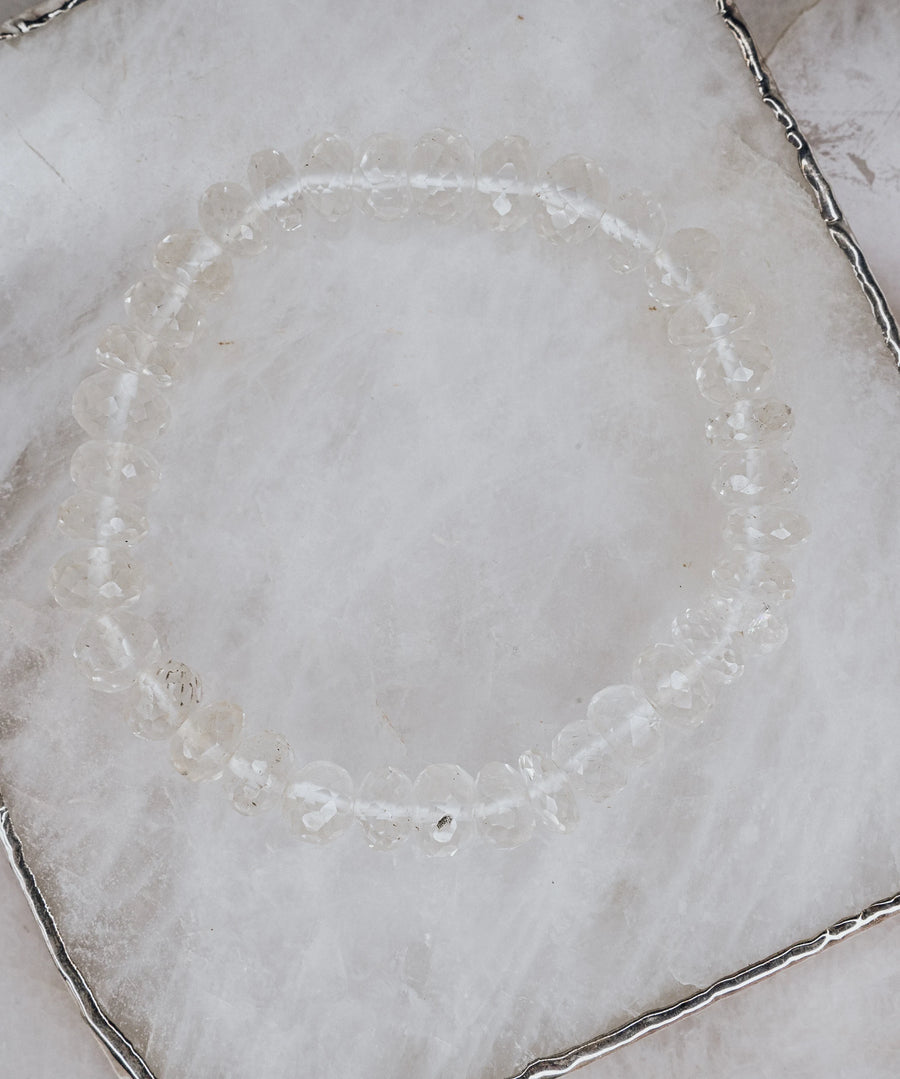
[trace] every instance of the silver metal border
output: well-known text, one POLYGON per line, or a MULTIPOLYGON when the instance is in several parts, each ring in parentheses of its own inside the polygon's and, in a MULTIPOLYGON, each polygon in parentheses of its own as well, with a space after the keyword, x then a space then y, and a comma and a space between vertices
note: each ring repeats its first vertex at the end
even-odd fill
POLYGON ((44 0, 44 2, 36 5, 19 15, 0 24, 0 41, 7 41, 16 40, 24 35, 47 24, 57 17, 81 5, 86 0, 44 0))

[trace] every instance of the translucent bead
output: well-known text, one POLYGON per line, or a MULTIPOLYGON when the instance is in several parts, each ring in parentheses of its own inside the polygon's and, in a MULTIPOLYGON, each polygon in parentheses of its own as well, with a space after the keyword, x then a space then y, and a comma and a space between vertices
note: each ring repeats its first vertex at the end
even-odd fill
POLYGON ((198 229, 167 235, 157 246, 154 257, 154 266, 163 278, 176 282, 203 300, 209 302, 222 298, 231 287, 234 274, 232 260, 215 241, 198 229))
POLYGON ((676 306, 709 286, 718 272, 720 264, 720 243, 715 235, 702 228, 681 229, 671 235, 663 246, 645 266, 645 276, 649 294, 660 306, 676 306))
POLYGON ((608 741, 603 737, 594 724, 587 720, 580 720, 568 724, 559 731, 553 741, 551 755, 553 760, 570 778, 576 789, 584 790, 593 800, 604 801, 624 787, 627 779, 625 772, 608 741))
POLYGON ((228 767, 232 804, 237 811, 249 817, 272 809, 279 803, 293 765, 294 756, 291 747, 284 736, 270 731, 264 731, 245 737, 239 744, 229 760, 228 767))
POLYGON ((735 552, 719 561, 712 570, 712 575, 723 595, 728 596, 736 593, 752 595, 770 604, 778 604, 791 598, 794 593, 794 580, 788 567, 781 562, 767 555, 753 551, 735 552))
POLYGON ((221 778, 233 753, 239 744, 244 724, 244 713, 238 706, 229 702, 221 701, 189 709, 183 722, 170 740, 170 754, 173 765, 178 772, 194 782, 211 782, 221 778))
POLYGON ((417 212, 437 222, 447 223, 464 217, 471 207, 475 183, 475 171, 474 151, 464 135, 440 127, 427 133, 415 143, 410 153, 408 169, 412 203, 417 212))
POLYGON ((743 290, 736 288, 719 287, 694 295, 671 314, 668 327, 669 340, 674 345, 692 349, 705 349, 720 339, 734 334, 750 321, 754 312, 753 305, 743 290))
POLYGON ((595 161, 578 155, 567 155, 552 165, 539 185, 536 194, 535 224, 539 235, 556 242, 581 242, 595 231, 606 208, 609 189, 608 180, 604 171, 595 161))
POLYGON ((548 827, 558 832, 567 833, 573 830, 579 818, 579 813, 576 795, 571 783, 565 773, 550 759, 535 751, 529 751, 520 756, 518 764, 527 785, 528 792, 537 817, 548 827))
POLYGON ((728 517, 724 531, 725 542, 734 549, 764 552, 775 552, 792 548, 805 540, 810 533, 809 522, 801 515, 777 505, 762 505, 734 511, 728 517))
POLYGON ((771 400, 761 401, 746 399, 734 401, 727 410, 708 422, 706 428, 706 437, 715 448, 726 451, 746 449, 751 446, 763 447, 786 439, 793 429, 794 421, 791 408, 782 402, 771 400))
POLYGON ((410 813, 413 785, 411 779, 399 770, 389 767, 381 771, 371 772, 363 779, 357 794, 356 813, 367 843, 372 849, 387 850, 408 839, 414 829, 410 813))
POLYGON ((99 546, 132 545, 137 543, 147 535, 148 521, 139 507, 111 496, 88 491, 81 491, 72 496, 61 505, 58 514, 58 526, 65 535, 99 546))
POLYGON ((140 280, 127 291, 124 299, 129 321, 135 327, 155 338, 164 345, 174 348, 186 348, 193 344, 199 335, 203 325, 202 312, 190 297, 185 286, 156 274, 151 274, 140 280))
POLYGON ((250 192, 241 185, 233 182, 220 182, 209 187, 201 197, 198 214, 201 228, 207 235, 232 256, 251 257, 262 253, 268 246, 269 229, 264 213, 255 202, 250 192))
POLYGON ((694 727, 700 725, 712 704, 712 695, 702 673, 702 663, 684 648, 678 645, 656 644, 636 659, 634 670, 634 683, 641 690, 664 719, 683 727, 694 727))
POLYGON ((140 596, 143 585, 142 575, 128 548, 108 548, 101 545, 76 549, 63 556, 51 568, 49 580, 50 593, 61 607, 72 610, 108 610, 134 602, 140 596))
POLYGON ((718 498, 728 503, 741 504, 778 500, 790 494, 797 486, 799 477, 797 466, 784 450, 777 449, 773 451, 750 450, 743 453, 726 455, 716 468, 713 481, 713 489, 718 498))
POLYGON ((505 136, 495 142, 480 155, 476 185, 475 203, 478 219, 489 228, 499 231, 512 231, 524 225, 534 213, 535 167, 531 147, 525 139, 517 136, 505 136))
POLYGON ((199 704, 202 698, 202 687, 199 675, 186 665, 174 660, 170 660, 160 666, 141 671, 138 675, 129 697, 127 713, 127 722, 134 735, 147 740, 158 741, 169 739, 181 726, 191 708, 199 704))
POLYGON ((156 631, 149 622, 128 611, 120 610, 103 614, 87 621, 75 639, 74 656, 77 667, 95 689, 105 692, 120 692, 132 685, 140 671, 155 665, 159 658, 159 643, 156 631))
POLYGON ((156 437, 169 424, 170 410, 168 403, 149 378, 135 373, 105 370, 86 378, 79 384, 73 397, 72 415, 88 434, 97 439, 142 442, 156 437))
POLYGON ((769 654, 783 645, 788 637, 788 626, 778 614, 767 606, 763 606, 749 622, 746 626, 744 633, 745 646, 749 652, 757 654, 769 654))
POLYGON ((132 371, 149 377, 162 386, 170 386, 178 376, 179 366, 172 351, 141 330, 130 326, 112 325, 105 330, 96 351, 98 363, 110 369, 132 371))
POLYGON ((608 261, 616 272, 628 273, 643 265, 654 254, 665 232, 666 222, 662 207, 653 197, 643 191, 628 191, 615 197, 602 217, 597 236, 608 261))
POLYGON ((362 210, 374 218, 387 221, 399 219, 408 213, 410 206, 410 192, 407 168, 408 162, 408 148, 405 140, 393 134, 377 134, 370 137, 360 149, 356 167, 358 201, 362 210))
POLYGON ((73 482, 80 488, 102 494, 110 494, 132 502, 143 501, 157 488, 160 480, 159 466, 151 454, 143 448, 128 443, 91 440, 82 444, 75 450, 71 461, 70 472, 73 482))
POLYGON ((474 832, 472 813, 475 796, 475 787, 473 778, 460 767, 450 764, 436 764, 427 767, 418 775, 413 787, 413 798, 417 821, 417 834, 420 845, 428 855, 451 856, 472 839, 474 832))
POLYGON ((641 764, 650 759, 661 747, 660 717, 648 700, 630 685, 615 685, 603 689, 592 697, 587 709, 587 719, 609 744, 626 767, 641 764))
POLYGON ((524 843, 533 835, 535 816, 524 778, 518 770, 503 762, 490 762, 483 767, 476 777, 474 818, 477 832, 486 841, 502 849, 511 849, 524 843))
POLYGON ((249 159, 248 174, 250 188, 258 205, 285 231, 295 231, 303 226, 305 215, 305 206, 298 176, 292 164, 280 151, 268 149, 256 153, 249 159))
POLYGON ((687 609, 674 619, 672 633, 676 642, 702 662, 705 677, 711 682, 730 684, 743 673, 743 662, 739 647, 719 613, 714 607, 687 609))
POLYGON ((318 761, 307 765, 289 779, 282 800, 282 807, 291 831, 300 839, 315 844, 324 844, 343 834, 352 824, 354 816, 353 782, 346 770, 332 762, 318 761))
POLYGON ((718 404, 729 404, 737 398, 750 398, 759 396, 767 392, 771 384, 773 373, 772 353, 764 343, 731 337, 720 341, 700 359, 695 368, 697 388, 702 396, 718 404))
POLYGON ((334 221, 350 212, 353 204, 353 175, 354 155, 352 147, 344 140, 333 134, 324 134, 314 138, 307 143, 303 152, 303 165, 301 171, 301 184, 304 195, 310 206, 327 220, 334 221))

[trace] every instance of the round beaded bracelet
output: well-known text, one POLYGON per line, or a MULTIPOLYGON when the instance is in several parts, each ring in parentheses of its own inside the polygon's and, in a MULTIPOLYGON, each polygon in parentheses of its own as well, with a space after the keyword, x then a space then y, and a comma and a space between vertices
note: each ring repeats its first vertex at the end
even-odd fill
POLYGON ((662 724, 696 727, 712 706, 714 690, 741 675, 745 654, 771 652, 787 635, 778 607, 793 594, 792 575, 779 556, 804 540, 809 525, 789 507, 798 472, 783 448, 794 422, 789 406, 768 396, 773 369, 769 349, 743 332, 753 313, 743 292, 716 287, 720 248, 714 235, 698 227, 667 234, 661 207, 645 193, 629 192, 611 197, 603 168, 584 156, 566 155, 538 178, 528 142, 512 135, 500 139, 476 158, 466 138, 440 128, 423 136, 411 147, 396 135, 374 135, 358 151, 331 133, 311 140, 304 149, 301 177, 282 153, 264 149, 249 160, 249 189, 232 182, 213 184, 199 200, 199 230, 166 236, 155 249, 154 270, 126 292, 128 325, 107 328, 96 351, 101 370, 85 378, 74 393, 73 415, 92 439, 75 450, 70 471, 78 491, 59 508, 59 527, 83 545, 59 559, 50 572, 50 591, 61 607, 89 613, 73 648, 77 667, 99 691, 128 694, 126 709, 132 732, 148 740, 169 740, 174 768, 193 781, 226 780, 233 806, 248 816, 280 805, 293 833, 312 844, 333 840, 358 820, 369 846, 388 850, 413 835, 426 853, 452 855, 476 835, 499 848, 513 848, 530 838, 538 824, 567 833, 578 820, 578 793, 604 801, 625 785, 628 769, 648 759, 659 747, 662 724), (713 569, 709 595, 674 619, 671 642, 654 644, 635 660, 631 684, 609 686, 592 696, 586 717, 559 730, 548 754, 528 750, 515 763, 488 762, 474 778, 456 764, 429 764, 414 781, 395 768, 370 773, 356 786, 345 768, 315 760, 296 769, 289 741, 275 732, 246 733, 242 709, 229 701, 203 702, 200 676, 188 666, 163 656, 156 629, 132 610, 142 591, 142 574, 131 553, 149 530, 143 506, 160 481, 159 467, 144 445, 164 431, 171 413, 165 394, 179 379, 179 361, 199 334, 204 306, 225 296, 233 277, 232 256, 252 257, 267 248, 273 230, 298 231, 311 210, 332 221, 349 214, 354 206, 375 218, 394 221, 413 213, 443 223, 473 214, 490 229, 509 232, 532 221, 540 235, 556 243, 589 243, 621 273, 642 268, 652 301, 669 311, 668 340, 690 357, 700 394, 722 409, 705 431, 718 456, 712 488, 727 509, 723 554, 713 569))

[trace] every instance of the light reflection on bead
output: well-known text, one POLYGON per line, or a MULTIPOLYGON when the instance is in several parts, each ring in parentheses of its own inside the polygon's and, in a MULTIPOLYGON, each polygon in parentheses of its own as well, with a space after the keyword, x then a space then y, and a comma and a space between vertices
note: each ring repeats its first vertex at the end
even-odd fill
POLYGON ((211 185, 201 197, 198 213, 200 226, 205 233, 232 256, 251 257, 262 253, 268 246, 269 227, 263 212, 257 205, 250 192, 241 185, 233 182, 222 182, 211 185))
POLYGON ((124 300, 130 324, 170 347, 181 349, 189 347, 198 337, 203 326, 202 313, 191 297, 186 287, 178 282, 167 280, 157 274, 149 274, 135 284, 126 292, 124 300))
POLYGON ((303 841, 318 845, 329 842, 346 832, 354 820, 353 782, 346 770, 333 762, 317 761, 306 765, 288 780, 282 800, 282 809, 292 833, 303 841))
POLYGON ((152 741, 160 741, 170 738, 180 727, 187 716, 189 709, 200 703, 202 696, 202 685, 199 675, 186 665, 174 660, 169 660, 160 666, 140 672, 130 693, 127 708, 127 721, 130 728, 137 737, 152 741))
POLYGON ((739 678, 743 671, 743 661, 740 650, 740 643, 730 632, 718 609, 711 607, 690 608, 684 611, 674 619, 672 629, 673 639, 701 661, 705 677, 711 682, 728 684, 739 678))
POLYGON ((586 719, 572 722, 566 725, 558 732, 553 741, 551 755, 553 760, 569 777, 574 787, 584 791, 595 801, 606 800, 625 786, 627 775, 609 743, 592 723, 586 719))
POLYGON ((605 688, 593 696, 587 708, 587 720, 608 742, 617 756, 626 767, 643 764, 654 756, 661 746, 660 717, 646 698, 630 685, 614 685, 605 688))
POLYGON ((82 489, 121 497, 130 502, 140 502, 149 496, 158 486, 160 478, 159 466, 150 452, 141 447, 123 442, 93 440, 81 444, 75 451, 71 461, 70 472, 73 482, 82 489))
POLYGON ((713 568, 711 575, 725 597, 736 593, 752 595, 771 605, 778 605, 794 595, 794 580, 788 567, 778 560, 760 552, 750 551, 735 551, 719 561, 713 568))
POLYGON ((368 845, 376 850, 388 850, 407 840, 412 833, 413 825, 410 812, 413 786, 411 779, 402 772, 392 767, 368 773, 361 783, 357 794, 356 815, 368 845))
POLYGON ((248 176, 251 191, 259 207, 286 232, 296 231, 302 227, 305 217, 305 205, 296 171, 288 159, 279 151, 272 149, 257 152, 249 159, 248 176))
POLYGON ((301 189, 308 204, 327 221, 334 221, 351 211, 353 200, 353 174, 354 156, 352 147, 344 140, 333 134, 323 134, 313 138, 304 147, 300 172, 301 189))
POLYGON ((75 419, 92 438, 105 440, 142 442, 157 437, 170 421, 171 410, 168 403, 150 379, 133 372, 105 370, 84 379, 77 388, 73 397, 72 413, 75 419))
POLYGON ((580 243, 596 230, 607 204, 609 189, 606 173, 595 161, 574 153, 564 157, 549 167, 537 190, 537 200, 534 219, 536 228, 540 235, 555 242, 580 243))
POLYGON ((118 610, 89 619, 76 636, 73 653, 78 671, 91 682, 92 687, 103 692, 112 693, 123 691, 133 684, 140 671, 155 664, 159 657, 159 643, 156 631, 151 623, 127 610, 118 610))
POLYGON ((668 334, 670 342, 674 345, 692 349, 707 349, 713 343, 736 333, 751 321, 755 307, 741 288, 717 287, 691 296, 689 300, 673 311, 669 321, 668 334))
POLYGON ((76 549, 66 554, 55 563, 50 571, 49 586, 52 596, 61 607, 70 610, 108 610, 132 603, 139 598, 143 585, 143 578, 139 567, 128 548, 109 548, 102 545, 76 549))
POLYGON ((781 647, 787 639, 789 633, 788 626, 780 616, 768 606, 763 606, 748 623, 745 629, 744 636, 745 647, 749 652, 763 655, 771 653, 781 647))
POLYGON ((717 236, 702 228, 688 228, 679 230, 667 238, 666 242, 645 267, 645 277, 649 295, 661 306, 674 306, 682 303, 711 284, 720 267, 720 246, 717 236))
POLYGON ((764 552, 774 552, 786 550, 799 545, 808 537, 810 530, 808 521, 802 515, 776 505, 760 505, 734 511, 728 516, 724 531, 725 542, 732 548, 764 552))
POLYGON ((706 426, 706 438, 715 448, 725 451, 739 451, 748 447, 769 445, 788 438, 793 428, 794 422, 791 408, 782 402, 771 400, 760 401, 749 399, 740 399, 730 403, 728 409, 709 421, 706 426))
POLYGON ((67 536, 100 546, 131 545, 136 544, 146 536, 149 522, 139 507, 111 496, 88 491, 82 491, 71 496, 60 507, 58 514, 58 524, 61 531, 67 536))
POLYGON ((293 764, 293 752, 287 740, 283 735, 268 730, 243 737, 228 762, 228 780, 232 805, 239 813, 249 816, 260 814, 273 808, 279 803, 293 764))
POLYGON ((765 344, 740 337, 731 337, 718 342, 700 359, 695 368, 697 388, 702 396, 718 404, 726 405, 738 398, 753 398, 768 392, 772 379, 773 365, 771 352, 765 344))
POLYGON ((712 695, 704 678, 700 661, 684 648, 678 645, 656 644, 638 657, 634 667, 634 683, 642 691, 665 720, 682 727, 696 727, 702 723, 712 704, 712 695))
POLYGON ((367 214, 377 219, 387 221, 396 220, 406 215, 410 208, 410 190, 407 170, 409 151, 405 140, 395 134, 375 134, 365 141, 360 149, 356 166, 358 181, 356 193, 359 206, 367 214))
POLYGON ((413 801, 415 808, 416 836, 424 853, 437 856, 452 856, 472 839, 475 830, 472 813, 475 796, 475 787, 473 778, 460 767, 452 764, 435 764, 427 767, 418 775, 413 787, 413 801))
POLYGON ((409 160, 409 178, 412 204, 419 214, 441 223, 448 223, 466 216, 471 206, 475 184, 474 171, 474 151, 466 138, 458 133, 447 129, 439 128, 425 134, 413 145, 409 160))
POLYGON ((483 152, 479 160, 475 199, 476 212, 480 222, 495 231, 512 231, 524 225, 534 213, 535 166, 531 149, 526 139, 516 136, 504 136, 483 152))
POLYGON ((179 365, 172 350, 162 345, 152 336, 133 326, 112 325, 104 331, 96 351, 98 362, 103 366, 115 370, 127 370, 145 375, 164 387, 172 384, 179 374, 179 365))
POLYGON ((629 273, 648 261, 657 249, 665 231, 666 222, 662 207, 651 195, 641 191, 628 191, 613 198, 600 223, 600 228, 596 231, 597 240, 610 264, 617 273, 629 273))
POLYGON ((474 820, 479 835, 493 845, 503 849, 512 849, 527 841, 534 831, 535 815, 523 775, 509 765, 501 762, 490 762, 479 771, 475 785, 475 797, 474 820))
POLYGON ((183 722, 170 740, 170 754, 173 765, 178 772, 194 782, 211 782, 221 778, 232 754, 239 743, 244 724, 244 713, 238 706, 230 702, 220 701, 207 705, 201 705, 189 710, 183 722))
POLYGON ((751 450, 743 453, 726 455, 717 467, 713 479, 713 489, 718 498, 727 503, 736 504, 751 504, 761 501, 776 501, 790 494, 797 486, 799 479, 797 467, 789 455, 782 450, 768 451, 751 450))
POLYGON ((528 751, 519 757, 519 768, 525 780, 537 817, 544 825, 557 832, 567 833, 573 830, 579 818, 578 804, 574 789, 567 776, 552 760, 536 751, 528 751))
POLYGON ((154 256, 154 266, 163 278, 176 282, 203 300, 212 302, 221 299, 230 288, 233 280, 233 264, 230 258, 213 239, 198 229, 168 235, 158 244, 154 256))

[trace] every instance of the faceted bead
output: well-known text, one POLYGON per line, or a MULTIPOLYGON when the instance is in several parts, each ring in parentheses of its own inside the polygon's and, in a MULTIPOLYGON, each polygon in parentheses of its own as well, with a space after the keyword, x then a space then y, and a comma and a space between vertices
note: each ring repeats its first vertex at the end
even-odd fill
POLYGON ((712 695, 702 673, 702 663, 684 648, 678 645, 656 644, 638 657, 634 667, 634 683, 641 690, 664 719, 683 727, 692 727, 700 725, 712 704, 712 695))
POLYGON ((674 345, 692 349, 705 349, 720 339, 734 334, 751 320, 754 310, 752 303, 741 289, 724 287, 704 291, 693 296, 673 312, 669 320, 668 333, 670 342, 674 345))
POLYGON ((794 421, 791 408, 782 402, 771 400, 761 401, 745 399, 732 402, 729 409, 708 422, 706 428, 706 437, 715 448, 726 451, 744 449, 751 446, 765 446, 786 439, 793 429, 794 421))
POLYGON ((72 410, 74 418, 92 438, 141 442, 155 437, 169 424, 170 410, 168 403, 149 378, 132 372, 105 370, 86 378, 80 383, 74 394, 72 410))
POLYGON ((303 194, 311 207, 327 220, 334 221, 350 212, 353 204, 353 173, 354 155, 352 147, 344 140, 333 134, 325 134, 315 137, 306 144, 302 155, 301 182, 303 194))
POLYGON ((413 802, 415 809, 418 840, 427 855, 451 856, 472 839, 475 829, 472 813, 475 797, 475 784, 471 776, 458 766, 450 764, 436 764, 427 767, 418 775, 413 787, 413 802))
POLYGON ((305 207, 298 176, 292 164, 280 151, 268 149, 256 153, 249 159, 248 174, 250 188, 257 203, 284 231, 295 231, 303 226, 305 215, 305 207))
POLYGON ((733 511, 728 517, 724 531, 725 541, 731 548, 764 552, 775 552, 788 549, 798 545, 808 537, 810 531, 809 522, 801 515, 777 505, 761 505, 733 511))
POLYGON ((362 210, 376 219, 385 220, 396 220, 408 214, 410 204, 410 192, 407 168, 409 154, 406 141, 398 136, 390 134, 376 134, 367 139, 361 148, 356 167, 358 201, 362 210))
POLYGON ((495 142, 482 153, 479 161, 475 199, 476 213, 480 221, 489 228, 499 231, 512 231, 524 225, 534 213, 535 168, 532 150, 526 139, 516 136, 505 136, 495 142))
POLYGON ((156 631, 150 623, 129 611, 120 610, 100 615, 87 621, 75 639, 74 656, 78 669, 90 682, 94 688, 104 692, 120 692, 132 685, 141 670, 151 667, 159 660, 159 643, 156 631))
POLYGON ((794 595, 794 581, 790 571, 783 563, 765 554, 753 551, 737 551, 717 562, 712 571, 712 575, 723 595, 728 596, 737 593, 750 595, 770 604, 779 604, 794 595))
POLYGON ((676 306, 709 286, 718 271, 720 263, 720 248, 718 237, 703 228, 689 228, 677 231, 669 237, 665 244, 645 266, 645 276, 649 294, 660 306, 676 306))
POLYGON ((233 256, 250 257, 262 253, 268 246, 269 227, 263 212, 255 202, 251 194, 242 185, 232 182, 220 182, 211 186, 204 192, 199 205, 199 222, 203 231, 222 248, 233 256))
POLYGON ((139 507, 111 496, 88 491, 81 491, 72 496, 61 505, 58 515, 59 528, 65 535, 100 546, 137 543, 147 535, 148 521, 139 507))
POLYGON ((729 684, 742 675, 743 665, 739 645, 733 638, 728 626, 715 607, 688 609, 674 619, 672 633, 676 642, 702 662, 705 677, 711 682, 729 684))
POLYGON ((603 801, 624 787, 627 779, 626 773, 609 743, 590 720, 580 720, 568 724, 559 731, 553 741, 551 755, 553 760, 570 778, 576 789, 584 790, 594 800, 603 801))
POLYGON ((469 142, 463 135, 447 129, 439 128, 425 134, 415 144, 410 153, 408 169, 412 203, 417 212, 435 221, 445 223, 457 220, 465 216, 471 207, 475 183, 474 171, 475 167, 474 152, 469 142))
POLYGON ((610 264, 617 273, 628 273, 647 262, 657 249, 665 231, 666 223, 663 209, 653 197, 643 191, 629 191, 615 197, 604 214, 597 232, 597 238, 610 264))
POLYGON ((160 666, 141 671, 130 694, 127 719, 130 728, 135 735, 147 740, 160 741, 170 738, 181 726, 188 714, 189 709, 199 704, 202 698, 202 687, 199 675, 186 665, 174 660, 169 660, 160 666))
POLYGON ((520 756, 518 764, 527 785, 529 795, 537 817, 548 827, 558 832, 567 833, 573 830, 579 818, 579 813, 576 795, 571 783, 565 773, 550 759, 535 751, 529 751, 520 756))
POLYGON ((557 242, 581 242, 596 230, 607 204, 609 187, 605 172, 596 162, 579 155, 568 155, 552 165, 539 185, 536 194, 535 224, 539 235, 557 242))
POLYGON ((210 782, 221 778, 233 753, 239 744, 244 724, 244 713, 238 706, 229 702, 221 701, 206 705, 202 705, 188 710, 183 722, 170 741, 170 754, 173 765, 178 772, 194 782, 210 782))
POLYGON ((111 369, 132 371, 149 377, 162 386, 170 386, 179 373, 179 366, 172 351, 141 330, 130 326, 111 325, 104 333, 96 351, 98 362, 103 366, 111 369))
POLYGON ((702 396, 718 404, 729 404, 737 398, 752 398, 766 393, 772 381, 773 371, 772 355, 767 346, 760 342, 731 337, 723 339, 701 358, 695 369, 697 387, 702 396))
POLYGON ((269 731, 264 731, 245 737, 239 744, 228 762, 229 780, 232 804, 237 811, 248 816, 255 815, 273 808, 279 803, 293 766, 294 754, 285 736, 269 731))
POLYGON ((299 839, 316 844, 324 844, 344 833, 354 821, 353 781, 347 771, 333 762, 317 761, 307 765, 289 779, 283 795, 282 808, 291 830, 299 839))
POLYGON ((767 606, 763 606, 749 622, 746 626, 744 632, 744 638, 745 646, 749 652, 757 654, 769 654, 783 645, 788 636, 788 626, 780 616, 767 606))
POLYGON ((411 779, 402 772, 390 766, 381 771, 371 772, 363 779, 357 794, 356 813, 368 845, 376 850, 387 850, 408 839, 412 833, 413 825, 410 812, 413 785, 411 779))
POLYGON ((637 692, 632 685, 614 685, 600 691, 592 697, 587 709, 587 719, 611 746, 614 752, 626 767, 642 764, 653 756, 661 746, 660 717, 645 697, 637 692))
POLYGON ((154 257, 154 265, 162 277, 189 289, 203 301, 215 301, 223 297, 232 285, 234 273, 232 260, 217 243, 199 229, 167 235, 157 246, 154 257))
POLYGON ((127 548, 109 548, 102 546, 79 548, 63 556, 50 569, 49 590, 61 608, 75 610, 108 610, 134 602, 140 596, 143 584, 140 569, 127 548))
POLYGON ((797 467, 788 454, 779 449, 772 451, 750 449, 743 453, 726 455, 717 467, 713 478, 713 489, 718 498, 728 503, 739 504, 776 501, 790 494, 797 487, 799 475, 797 467))
POLYGON ((178 282, 168 280, 157 274, 150 274, 132 286, 125 294, 125 304, 130 324, 157 339, 161 344, 174 348, 185 348, 191 346, 199 335, 203 325, 202 312, 190 297, 186 287, 178 282))
POLYGON ((78 487, 101 494, 109 494, 133 502, 142 501, 157 488, 160 480, 159 466, 150 453, 141 447, 122 442, 92 441, 81 444, 73 454, 70 467, 71 478, 78 487))
POLYGON ((476 777, 474 819, 478 834, 490 843, 502 849, 511 849, 525 843, 534 833, 535 815, 524 778, 518 770, 503 762, 490 762, 483 767, 476 777))

